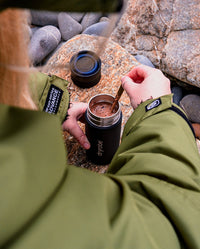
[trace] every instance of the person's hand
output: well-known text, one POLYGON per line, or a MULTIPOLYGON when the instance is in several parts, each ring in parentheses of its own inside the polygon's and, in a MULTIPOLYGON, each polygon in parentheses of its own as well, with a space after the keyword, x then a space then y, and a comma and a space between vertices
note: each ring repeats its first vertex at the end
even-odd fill
POLYGON ((90 148, 90 144, 86 136, 78 124, 77 120, 78 121, 84 122, 84 118, 83 117, 85 112, 87 108, 87 104, 86 103, 78 102, 75 102, 71 103, 69 108, 68 111, 68 115, 67 120, 63 122, 62 127, 64 131, 68 131, 73 137, 77 139, 77 140, 83 148, 88 149, 90 148))
POLYGON ((126 76, 122 77, 121 82, 122 80, 122 86, 127 93, 130 99, 132 107, 135 109, 138 105, 145 101, 145 100, 153 98, 157 98, 161 96, 166 95, 171 93, 170 84, 170 80, 166 77, 164 75, 160 70, 146 66, 142 65, 132 69, 126 76))

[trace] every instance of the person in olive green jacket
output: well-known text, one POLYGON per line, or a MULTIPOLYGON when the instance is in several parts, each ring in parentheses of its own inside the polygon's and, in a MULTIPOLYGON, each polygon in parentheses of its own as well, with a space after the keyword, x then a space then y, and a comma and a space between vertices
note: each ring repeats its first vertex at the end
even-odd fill
MULTIPOLYGON (((0 33, 1 40, 0 67, 1 80, 0 85, 1 90, 0 97, 0 206, 0 248, 19 249, 80 249, 84 248, 91 249, 97 248, 118 249, 148 249, 152 248, 167 249, 189 248, 194 249, 200 248, 200 159, 192 130, 185 114, 179 107, 172 103, 172 98, 169 81, 159 70, 143 66, 136 67, 122 79, 122 85, 130 98, 130 102, 134 110, 127 123, 124 130, 121 143, 112 161, 107 174, 101 175, 71 165, 67 165, 65 148, 61 132, 61 122, 63 128, 72 131, 77 119, 83 112, 78 103, 68 110, 68 117, 65 121, 69 100, 66 88, 66 81, 55 76, 35 75, 35 90, 34 103, 30 98, 27 88, 27 79, 19 69, 26 71, 27 61, 23 62, 19 52, 25 50, 20 42, 20 35, 14 34, 15 43, 11 43, 8 48, 0 33), (51 103, 51 94, 57 92, 57 101, 55 105, 51 103)), ((0 16, 0 27, 5 27, 9 16, 0 16)), ((15 15, 11 12, 12 16, 16 21, 13 25, 17 25, 17 21, 22 15, 15 15)), ((80 135, 78 130, 74 135, 78 140, 80 135)), ((88 142, 84 136, 82 145, 88 142)), ((16 30, 10 32, 10 39, 16 30)))

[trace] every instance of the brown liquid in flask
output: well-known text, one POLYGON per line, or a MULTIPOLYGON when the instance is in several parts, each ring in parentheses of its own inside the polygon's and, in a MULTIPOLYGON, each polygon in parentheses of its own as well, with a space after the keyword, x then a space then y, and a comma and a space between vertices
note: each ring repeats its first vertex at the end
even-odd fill
POLYGON ((118 102, 115 108, 111 113, 111 108, 114 100, 113 96, 106 94, 101 94, 97 95, 90 99, 87 111, 86 112, 86 134, 91 145, 91 147, 86 153, 89 160, 96 164, 105 165, 110 163, 119 145, 120 139, 121 129, 122 113, 118 102))
POLYGON ((111 110, 112 104, 108 102, 103 101, 103 102, 96 103, 91 106, 91 108, 90 108, 92 113, 97 116, 102 117, 107 117, 112 116, 115 112, 116 114, 117 109, 116 111, 117 108, 114 109, 112 113, 111 110))

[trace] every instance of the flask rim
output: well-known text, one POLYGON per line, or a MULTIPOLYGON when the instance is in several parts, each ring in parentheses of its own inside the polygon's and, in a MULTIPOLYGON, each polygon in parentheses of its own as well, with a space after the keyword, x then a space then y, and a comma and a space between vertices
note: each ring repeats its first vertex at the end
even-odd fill
POLYGON ((119 102, 117 102, 116 107, 117 109, 115 113, 112 114, 114 115, 103 117, 99 116, 95 114, 91 111, 91 106, 94 101, 95 105, 97 103, 106 102, 112 104, 113 104, 115 97, 110 94, 98 94, 92 97, 91 97, 88 103, 87 114, 86 112, 87 118, 93 125, 100 127, 108 127, 117 123, 120 118, 121 114, 121 106, 119 102), (96 100, 98 102, 95 102, 95 98, 96 100))

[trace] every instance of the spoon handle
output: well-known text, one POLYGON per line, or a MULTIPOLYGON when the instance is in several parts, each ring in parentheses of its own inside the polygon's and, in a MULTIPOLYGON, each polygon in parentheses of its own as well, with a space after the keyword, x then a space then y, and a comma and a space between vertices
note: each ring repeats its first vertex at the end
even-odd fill
POLYGON ((116 95, 113 103, 111 108, 111 112, 113 112, 114 109, 122 94, 124 90, 121 84, 116 95))

